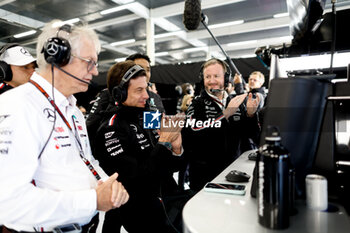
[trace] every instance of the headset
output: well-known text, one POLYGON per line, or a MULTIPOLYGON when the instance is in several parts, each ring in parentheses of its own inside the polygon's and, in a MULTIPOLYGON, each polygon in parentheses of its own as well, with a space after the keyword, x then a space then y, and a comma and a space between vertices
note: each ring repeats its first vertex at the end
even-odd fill
POLYGON ((43 53, 45 58, 46 62, 53 65, 57 65, 58 67, 62 67, 68 64, 69 61, 71 56, 71 47, 67 39, 62 38, 58 36, 58 35, 60 31, 64 31, 68 33, 72 33, 72 26, 68 24, 65 24, 59 28, 56 34, 56 37, 49 38, 45 43, 42 49, 41 53, 43 53))
POLYGON ((60 31, 64 31, 70 34, 71 33, 73 29, 71 25, 67 24, 65 24, 59 28, 56 34, 56 37, 50 38, 46 41, 41 51, 44 55, 45 61, 60 70, 64 73, 75 79, 88 85, 90 85, 90 83, 83 80, 68 72, 61 68, 69 63, 71 56, 71 47, 68 40, 60 37, 58 35, 60 31))
MULTIPOLYGON (((10 65, 9 65, 4 61, 0 61, 0 82, 8 81, 6 82, 12 81, 13 75, 10 65)), ((20 45, 16 43, 11 43, 4 45, 0 50, 0 56, 5 53, 7 49, 18 46, 20 45)))
POLYGON ((212 58, 210 59, 201 65, 200 70, 199 76, 200 82, 203 88, 204 88, 204 75, 203 77, 204 66, 210 61, 214 60, 216 61, 223 66, 226 71, 225 70, 224 79, 224 88, 226 88, 227 87, 229 82, 231 82, 232 78, 232 74, 231 70, 229 66, 225 61, 216 58, 212 58))
POLYGON ((112 91, 112 95, 115 100, 119 103, 122 103, 126 101, 127 97, 127 85, 126 85, 131 78, 135 76, 138 72, 143 71, 145 71, 141 66, 137 65, 133 65, 132 67, 128 69, 128 70, 124 75, 121 81, 118 86, 115 86, 112 91))

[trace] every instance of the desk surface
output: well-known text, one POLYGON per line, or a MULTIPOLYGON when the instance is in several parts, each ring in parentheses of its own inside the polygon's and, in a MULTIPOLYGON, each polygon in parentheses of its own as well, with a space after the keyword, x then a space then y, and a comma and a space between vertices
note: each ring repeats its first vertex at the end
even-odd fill
MULTIPOLYGON (((203 189, 187 202, 183 210, 184 233, 213 233, 218 232, 222 233, 237 232, 241 233, 270 232, 281 232, 274 230, 270 230, 262 226, 258 223, 257 206, 256 199, 250 196, 251 177, 250 181, 246 184, 246 193, 244 196, 216 193, 205 192, 203 189)), ((339 206, 340 211, 333 213, 321 212, 309 210, 303 201, 298 201, 295 206, 298 210, 298 214, 290 217, 290 228, 280 231, 284 233, 296 232, 300 233, 311 232, 350 233, 350 219, 343 208, 339 206)), ((256 162, 248 160, 248 155, 251 151, 244 153, 234 162, 212 181, 222 183, 231 183, 225 180, 225 175, 234 169, 242 171, 252 175, 255 163, 256 162)))

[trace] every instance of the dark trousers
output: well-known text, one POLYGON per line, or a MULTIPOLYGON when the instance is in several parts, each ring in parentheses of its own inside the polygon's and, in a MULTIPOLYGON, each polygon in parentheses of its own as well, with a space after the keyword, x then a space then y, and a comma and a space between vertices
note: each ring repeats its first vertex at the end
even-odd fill
POLYGON ((96 233, 97 227, 98 227, 99 219, 99 213, 97 213, 91 220, 90 222, 82 227, 82 233, 96 233))
POLYGON ((164 210, 162 208, 158 199, 148 199, 145 202, 129 200, 129 202, 119 208, 111 210, 106 212, 103 227, 102 233, 115 233, 119 232, 122 225, 128 233, 133 233, 151 232, 154 233, 175 233, 166 223, 167 221, 164 214, 164 210))

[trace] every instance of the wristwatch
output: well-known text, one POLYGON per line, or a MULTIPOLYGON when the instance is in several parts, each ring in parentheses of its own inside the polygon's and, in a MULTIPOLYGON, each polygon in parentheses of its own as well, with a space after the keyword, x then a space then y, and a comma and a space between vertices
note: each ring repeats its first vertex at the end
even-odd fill
POLYGON ((171 151, 172 150, 172 146, 170 142, 157 142, 160 144, 164 146, 171 151))

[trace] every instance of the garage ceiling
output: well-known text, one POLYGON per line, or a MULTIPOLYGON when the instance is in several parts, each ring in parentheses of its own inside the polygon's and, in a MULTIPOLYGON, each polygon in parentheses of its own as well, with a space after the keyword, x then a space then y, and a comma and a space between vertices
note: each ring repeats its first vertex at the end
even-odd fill
MULTIPOLYGON (((211 56, 220 58, 224 56, 206 29, 201 25, 195 31, 187 31, 182 23, 184 7, 184 1, 174 0, 69 0, 1 0, 0 5, 0 45, 11 42, 21 43, 35 55, 36 38, 39 34, 43 25, 53 19, 74 20, 87 23, 96 30, 102 42, 103 49, 99 57, 100 71, 104 71, 119 59, 123 59, 131 53, 140 52, 146 53, 147 35, 147 22, 154 22, 155 57, 154 64, 171 64, 202 61, 211 56), (18 38, 14 35, 26 32, 32 32, 33 34, 18 38), (110 9, 115 12, 109 13, 105 11, 110 9)), ((275 15, 287 12, 286 0, 202 0, 202 11, 209 19, 208 26, 231 58, 254 56, 254 51, 257 47, 271 45, 280 45, 291 42, 289 27, 289 16, 275 17, 275 15)), ((350 0, 337 0, 337 9, 345 9, 350 8, 350 0)), ((330 11, 332 2, 327 0, 326 10, 330 11)))

